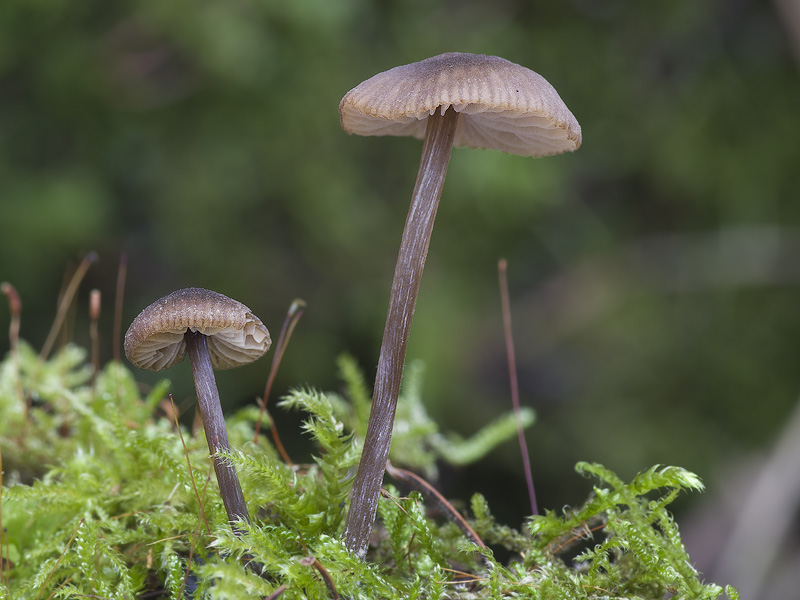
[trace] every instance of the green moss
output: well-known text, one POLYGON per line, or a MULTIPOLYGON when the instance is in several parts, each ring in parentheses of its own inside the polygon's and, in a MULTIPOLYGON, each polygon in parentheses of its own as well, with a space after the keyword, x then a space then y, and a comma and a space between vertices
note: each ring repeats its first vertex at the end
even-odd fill
MULTIPOLYGON (((723 594, 721 586, 703 583, 689 560, 667 506, 682 491, 703 489, 697 476, 676 467, 654 467, 626 483, 598 464, 579 463, 578 472, 597 480, 592 497, 579 509, 533 517, 522 532, 496 522, 482 496, 473 496, 471 525, 490 547, 482 550, 452 523, 428 518, 424 499, 417 491, 403 497, 388 483, 379 506, 379 525, 366 562, 351 557, 340 539, 351 472, 357 463, 370 394, 352 359, 340 361, 346 396, 297 388, 282 401, 282 408, 301 411, 307 416, 304 428, 315 448, 312 464, 286 465, 264 436, 252 442, 257 411, 248 408, 230 417, 231 459, 239 473, 253 520, 238 537, 231 532, 212 474, 202 433, 179 435, 173 422, 155 411, 168 386, 164 382, 143 397, 130 371, 111 362, 93 380, 82 350, 69 345, 45 363, 24 343, 17 354, 0 364, 0 442, 4 470, 2 494, 3 570, 0 574, 0 598, 30 599, 88 596, 107 598, 165 598, 266 598, 285 585, 281 598, 482 598, 661 598, 671 596, 711 599, 723 594), (495 561, 491 547, 509 549, 516 558, 507 565, 495 561), (577 539, 585 549, 570 561, 564 551, 577 539), (259 566, 245 568, 245 557, 259 566)), ((410 368, 398 412, 397 436, 392 449, 392 462, 434 476, 437 461, 473 461, 515 433, 504 418, 465 442, 443 433, 427 414, 419 396, 421 367, 410 368)), ((724 590, 734 600, 735 589, 724 590)))

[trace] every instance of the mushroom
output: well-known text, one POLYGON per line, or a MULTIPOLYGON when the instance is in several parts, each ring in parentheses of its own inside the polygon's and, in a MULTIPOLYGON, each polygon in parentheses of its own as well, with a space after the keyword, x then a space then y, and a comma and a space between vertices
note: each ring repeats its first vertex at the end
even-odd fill
POLYGON ((216 292, 201 288, 187 288, 175 291, 145 308, 134 320, 125 335, 124 348, 128 360, 137 367, 153 371, 167 369, 182 361, 188 352, 198 399, 198 405, 222 498, 231 525, 238 520, 250 522, 249 516, 238 477, 234 467, 219 454, 231 450, 213 369, 228 369, 249 363, 260 357, 269 349, 271 342, 269 332, 259 319, 243 304, 216 292))
POLYGON ((366 80, 348 92, 339 105, 341 126, 349 133, 360 135, 409 135, 424 140, 420 164, 397 260, 375 382, 373 401, 361 459, 351 493, 351 504, 344 531, 344 538, 348 548, 360 557, 364 556, 375 515, 389 449, 408 336, 437 209, 453 145, 492 149, 525 156, 546 156, 576 150, 581 144, 581 127, 554 89, 543 77, 528 69, 498 57, 460 53, 447 53, 415 63, 394 68, 366 80))

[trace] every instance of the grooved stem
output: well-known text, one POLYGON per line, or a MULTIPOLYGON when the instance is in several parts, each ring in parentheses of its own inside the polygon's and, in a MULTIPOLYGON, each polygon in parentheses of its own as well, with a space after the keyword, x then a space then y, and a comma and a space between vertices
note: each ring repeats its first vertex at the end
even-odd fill
POLYGON ((351 493, 351 502, 345 525, 344 538, 347 547, 359 557, 364 558, 375 517, 387 458, 389 451, 397 401, 403 370, 409 332, 439 201, 450 157, 459 114, 449 107, 443 116, 439 110, 428 119, 421 160, 396 264, 389 306, 380 354, 370 416, 361 459, 351 493))
POLYGON ((198 405, 223 502, 231 524, 238 520, 250 521, 239 480, 234 467, 224 458, 219 455, 219 450, 230 451, 225 422, 215 378, 209 354, 205 335, 188 330, 184 335, 198 399, 198 405))

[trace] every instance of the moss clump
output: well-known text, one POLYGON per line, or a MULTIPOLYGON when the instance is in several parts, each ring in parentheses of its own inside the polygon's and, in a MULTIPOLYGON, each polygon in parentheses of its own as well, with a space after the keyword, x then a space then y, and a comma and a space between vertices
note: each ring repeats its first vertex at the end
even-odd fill
MULTIPOLYGON (((340 362, 347 397, 297 389, 281 402, 284 408, 306 412, 305 430, 316 445, 313 464, 287 466, 264 436, 252 443, 257 410, 250 407, 230 417, 231 454, 254 518, 241 537, 233 536, 215 485, 202 433, 179 432, 171 421, 156 410, 168 387, 164 382, 142 397, 130 371, 113 362, 92 378, 81 349, 69 345, 45 363, 23 342, 16 353, 0 364, 0 447, 3 463, 0 598, 31 599, 85 596, 108 598, 303 598, 548 598, 717 598, 724 592, 720 586, 703 583, 691 564, 666 506, 682 491, 703 489, 696 475, 675 467, 653 467, 626 484, 600 465, 580 463, 577 470, 598 480, 591 498, 579 509, 533 517, 521 531, 495 522, 483 497, 473 496, 471 526, 490 546, 481 549, 454 524, 428 518, 424 499, 417 491, 403 497, 389 484, 379 506, 380 525, 366 562, 350 557, 340 538, 351 470, 356 464, 369 393, 351 359, 340 362), (491 547, 507 547, 517 558, 508 565, 493 559, 491 547), (563 551, 575 540, 583 540, 585 549, 570 561, 563 551), (255 561, 257 568, 245 568, 243 558, 255 561)), ((468 441, 443 435, 428 417, 419 398, 420 368, 411 368, 401 401, 392 461, 434 477, 436 460, 471 461, 514 433, 510 419, 502 419, 468 441)), ((730 599, 739 597, 734 588, 725 589, 730 599)))

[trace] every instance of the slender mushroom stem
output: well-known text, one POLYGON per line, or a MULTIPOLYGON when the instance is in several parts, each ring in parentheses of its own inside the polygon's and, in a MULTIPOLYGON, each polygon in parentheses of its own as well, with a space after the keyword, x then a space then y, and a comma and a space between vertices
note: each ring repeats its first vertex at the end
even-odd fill
POLYGON ((250 520, 240 483, 234 467, 219 454, 219 450, 230 451, 225 422, 205 335, 187 330, 184 336, 194 379, 198 400, 198 404, 222 499, 231 524, 238 520, 250 522, 250 520))
POLYGON ((389 306, 381 348, 370 416, 361 459, 351 493, 351 503, 345 524, 344 539, 347 547, 359 557, 364 558, 375 517, 390 443, 405 358, 409 332, 434 223, 450 157, 459 114, 449 107, 442 115, 440 110, 428 118, 421 160, 396 264, 389 306))

